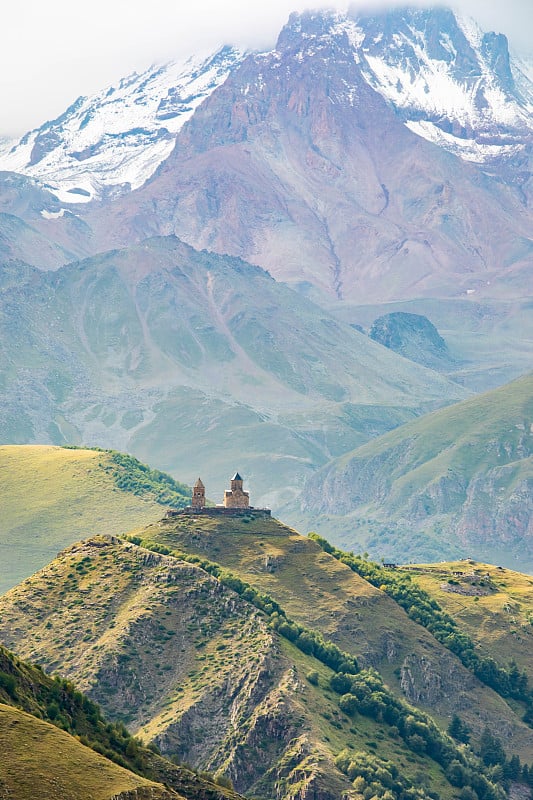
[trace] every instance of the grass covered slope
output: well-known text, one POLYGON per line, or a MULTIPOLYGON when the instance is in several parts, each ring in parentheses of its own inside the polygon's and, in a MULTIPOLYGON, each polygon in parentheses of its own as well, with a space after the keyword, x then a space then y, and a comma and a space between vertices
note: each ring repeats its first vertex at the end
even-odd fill
POLYGON ((191 517, 185 515, 163 520, 135 533, 147 542, 151 541, 172 549, 218 562, 255 588, 276 600, 296 622, 320 631, 344 650, 355 655, 363 666, 376 667, 398 695, 435 716, 446 727, 454 713, 460 713, 478 736, 485 724, 508 730, 509 744, 526 761, 533 760, 533 733, 502 697, 480 682, 459 661, 456 656, 435 640, 431 633, 412 620, 396 602, 320 548, 315 542, 306 538, 274 519, 191 517))
POLYGON ((111 797, 106 791, 111 787, 121 799, 124 788, 134 794, 127 794, 127 800, 186 798, 190 800, 238 800, 236 793, 165 759, 130 735, 123 725, 106 721, 99 707, 67 680, 46 674, 41 668, 22 660, 0 645, 0 740, 7 740, 1 752, 10 755, 9 764, 0 763, 0 788, 14 792, 13 797, 34 797, 38 786, 40 798, 64 798, 111 797), (33 781, 34 794, 26 794, 27 787, 33 781))
MULTIPOLYGON (((155 742, 165 754, 184 759, 198 767, 230 776, 238 790, 261 798, 333 798, 352 792, 355 774, 345 774, 350 759, 336 763, 341 751, 369 763, 361 783, 386 798, 386 783, 372 784, 387 763, 395 773, 393 797, 422 798, 435 793, 446 800, 456 793, 446 774, 451 761, 464 758, 450 741, 416 710, 400 705, 394 713, 397 726, 355 698, 347 705, 341 705, 345 677, 335 684, 333 670, 274 630, 267 617, 254 608, 246 593, 240 596, 195 564, 111 538, 97 537, 69 548, 50 565, 1 598, 0 635, 23 655, 31 652, 40 663, 60 669, 98 698, 113 717, 122 717, 146 741, 155 742), (434 748, 420 744, 419 731, 432 738, 434 748)), ((392 698, 375 673, 362 671, 351 676, 368 696, 372 686, 379 698, 392 698)), ((485 800, 497 800, 502 794, 482 779, 485 800)))
POLYGON ((105 800, 170 800, 178 795, 115 764, 82 744, 73 737, 54 726, 20 710, 0 703, 0 796, 20 800, 33 800, 38 796, 40 800, 105 800))
MULTIPOLYGON (((171 492, 171 487, 163 481, 148 483, 136 459, 109 452, 48 446, 5 446, 0 446, 0 506, 2 513, 0 528, 0 554, 3 566, 0 576, 0 594, 49 562, 64 546, 94 533, 120 533, 136 525, 158 519, 162 514, 162 503, 166 502, 165 492, 171 492)), ((175 491, 172 497, 174 506, 180 503, 175 491)), ((183 502, 186 488, 181 486, 183 502)))
POLYGON ((444 557, 471 555, 478 559, 533 570, 533 375, 528 375, 500 388, 422 417, 368 443, 330 463, 308 481, 300 506, 300 519, 336 541, 346 549, 367 549, 375 559, 384 556, 386 560, 439 560, 444 557))
POLYGON ((511 656, 520 670, 528 673, 529 686, 533 686, 533 577, 504 568, 481 563, 460 561, 439 564, 417 565, 410 568, 410 572, 419 584, 458 624, 473 640, 481 653, 492 656, 500 666, 507 666, 511 656))

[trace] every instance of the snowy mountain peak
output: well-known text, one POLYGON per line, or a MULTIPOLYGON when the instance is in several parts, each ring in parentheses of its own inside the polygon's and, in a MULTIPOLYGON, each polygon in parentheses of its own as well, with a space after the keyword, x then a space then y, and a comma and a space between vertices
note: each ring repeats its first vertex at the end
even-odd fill
POLYGON ((356 22, 365 33, 362 45, 363 73, 370 84, 391 103, 411 130, 469 160, 483 162, 497 155, 507 155, 516 151, 526 136, 531 136, 532 124, 530 96, 533 85, 525 92, 519 91, 514 80, 507 39, 503 34, 483 33, 474 21, 445 8, 415 9, 397 9, 369 17, 359 16, 356 22))
POLYGON ((39 129, 29 132, 14 144, 0 146, 0 169, 24 173, 47 183, 64 203, 81 202, 135 188, 143 184, 172 150, 176 134, 205 98, 225 80, 230 71, 243 60, 245 53, 227 45, 211 54, 151 67, 140 74, 136 73, 90 97, 80 97, 57 119, 44 123, 39 129))
POLYGON ((352 59, 359 65, 364 78, 395 110, 397 114, 412 131, 468 160, 482 162, 516 153, 532 135, 533 87, 530 68, 511 59, 506 36, 499 33, 484 33, 473 20, 444 7, 421 8, 397 7, 368 14, 352 13, 345 15, 332 12, 307 12, 292 16, 278 39, 278 49, 301 48, 302 57, 328 42, 332 50, 341 44, 352 51, 352 59))
MULTIPOLYGON (((275 50, 253 56, 268 69, 280 64, 283 54, 290 55, 291 64, 319 60, 337 79, 336 100, 354 105, 362 81, 382 96, 410 130, 466 160, 484 163, 516 155, 532 137, 533 91, 533 66, 510 56, 506 36, 498 33, 483 33, 474 21, 445 8, 395 8, 366 14, 313 11, 292 14, 280 34, 275 50)), ((62 116, 25 135, 16 143, 0 143, 0 169, 23 173, 45 183, 63 203, 77 203, 119 194, 142 185, 171 153, 178 131, 207 97, 241 66, 247 54, 227 46, 212 54, 154 67, 131 76, 91 97, 79 97, 62 116)), ((246 83, 242 92, 247 93, 251 87, 246 83)))

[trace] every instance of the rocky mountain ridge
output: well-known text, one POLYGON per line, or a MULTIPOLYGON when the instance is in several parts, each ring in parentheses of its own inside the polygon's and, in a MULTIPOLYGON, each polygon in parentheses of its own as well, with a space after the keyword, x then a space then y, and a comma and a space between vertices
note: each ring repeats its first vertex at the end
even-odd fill
MULTIPOLYGON (((483 163, 501 157, 516 157, 531 137, 531 115, 533 108, 533 85, 527 63, 511 57, 505 35, 482 32, 474 21, 445 8, 421 9, 405 7, 371 15, 329 12, 293 14, 278 41, 278 50, 291 38, 305 34, 312 48, 319 39, 347 37, 367 83, 392 105, 399 116, 412 131, 467 160, 483 163)), ((59 117, 24 135, 18 142, 4 142, 0 157, 0 169, 23 173, 45 182, 65 204, 84 202, 141 186, 171 152, 177 132, 205 98, 238 69, 247 54, 227 46, 212 54, 152 67, 142 73, 134 74, 90 97, 80 97, 59 117)))
POLYGON ((288 282, 321 302, 382 302, 419 297, 501 296, 529 291, 532 247, 526 139, 524 154, 511 163, 519 167, 520 178, 498 172, 511 169, 503 159, 498 168, 468 163, 410 131, 393 105, 367 82, 364 65, 353 42, 353 23, 334 16, 308 13, 292 19, 281 33, 275 51, 248 57, 203 103, 177 136, 175 149, 147 184, 103 210, 93 203, 83 216, 98 239, 114 246, 155 233, 173 232, 195 247, 237 255, 268 269, 275 279, 288 282))
MULTIPOLYGON (((202 520, 194 519, 195 530, 185 523, 178 532, 174 518, 146 531, 146 536, 161 535, 145 542, 150 549, 108 537, 96 537, 67 549, 53 563, 1 598, 3 633, 21 655, 32 649, 39 662, 74 678, 94 696, 99 696, 110 715, 126 718, 145 740, 159 744, 165 754, 186 754, 199 767, 214 769, 231 777, 237 787, 260 797, 292 797, 297 786, 303 798, 318 797, 326 800, 352 788, 336 755, 344 746, 354 751, 373 749, 376 738, 381 742, 377 765, 399 762, 402 780, 420 781, 416 776, 431 765, 431 779, 424 781, 422 791, 434 789, 444 798, 453 796, 437 750, 424 752, 409 733, 415 730, 438 738, 444 748, 452 746, 423 714, 401 705, 401 737, 389 722, 362 705, 354 726, 354 710, 336 703, 340 688, 325 661, 335 645, 323 644, 320 659, 309 654, 309 633, 292 640, 289 623, 275 622, 275 599, 258 591, 257 580, 246 590, 238 573, 203 571, 217 567, 194 555, 166 555, 163 540, 171 543, 174 531, 192 542, 202 540, 202 520), (264 607, 264 614, 253 607, 252 596, 264 607), (36 623, 32 630, 24 624, 28 614, 36 623), (113 602, 109 604, 109 586, 114 586, 113 602)), ((219 537, 236 536, 242 558, 249 546, 291 546, 300 540, 307 560, 312 553, 323 571, 321 586, 325 590, 330 571, 345 572, 344 590, 351 580, 361 613, 376 620, 377 603, 388 603, 396 622, 403 616, 384 595, 322 552, 320 548, 271 519, 261 521, 269 528, 260 533, 252 521, 242 522, 239 529, 218 531, 219 537)), ((475 718, 481 707, 483 718, 498 719, 512 752, 529 753, 531 736, 497 696, 486 704, 485 690, 466 675, 469 695, 481 701, 470 708, 475 718)), ((428 679, 445 703, 447 694, 435 679, 435 669, 411 651, 402 684, 413 689, 428 679)), ((346 654, 344 664, 362 691, 376 690, 376 697, 391 696, 376 674, 359 669, 346 654)), ((357 648, 357 636, 346 628, 342 638, 357 648)), ((431 641, 416 625, 415 638, 431 641)), ((450 749, 443 766, 455 754, 462 759, 457 749, 450 749)), ((337 667, 338 682, 350 678, 337 667)), ((453 685, 458 691, 460 667, 453 685)), ((205 530, 211 547, 213 531, 205 530)), ((499 795, 497 786, 485 790, 499 795)), ((473 763, 467 756, 465 768, 473 763)))
MULTIPOLYGON (((17 142, 0 143, 0 170, 22 173, 45 184, 63 204, 85 203, 95 198, 110 197, 136 188, 146 181, 171 151, 176 134, 206 97, 220 85, 246 55, 233 47, 224 47, 209 55, 195 55, 181 61, 152 66, 140 74, 135 73, 89 97, 80 97, 59 117, 26 134, 17 142)), ((45 220, 65 213, 64 208, 54 212, 44 208, 40 211, 45 220)))

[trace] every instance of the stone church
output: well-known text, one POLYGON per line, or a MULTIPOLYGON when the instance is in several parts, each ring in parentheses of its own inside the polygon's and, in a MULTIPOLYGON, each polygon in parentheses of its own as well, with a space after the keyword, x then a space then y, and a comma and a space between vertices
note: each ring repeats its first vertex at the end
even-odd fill
MULTIPOLYGON (((225 490, 222 504, 216 506, 215 509, 250 509, 249 493, 243 490, 243 479, 237 471, 231 479, 230 489, 225 490)), ((205 487, 200 477, 193 486, 191 508, 196 511, 206 510, 205 487)))

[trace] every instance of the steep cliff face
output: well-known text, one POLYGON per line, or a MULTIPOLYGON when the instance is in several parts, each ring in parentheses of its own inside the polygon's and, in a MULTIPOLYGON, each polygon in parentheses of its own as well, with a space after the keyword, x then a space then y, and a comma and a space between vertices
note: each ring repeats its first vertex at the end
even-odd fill
POLYGON ((374 320, 369 332, 369 337, 403 356, 432 369, 443 370, 450 369, 453 364, 453 359, 450 354, 446 343, 430 320, 421 315, 403 312, 392 312, 374 320))

